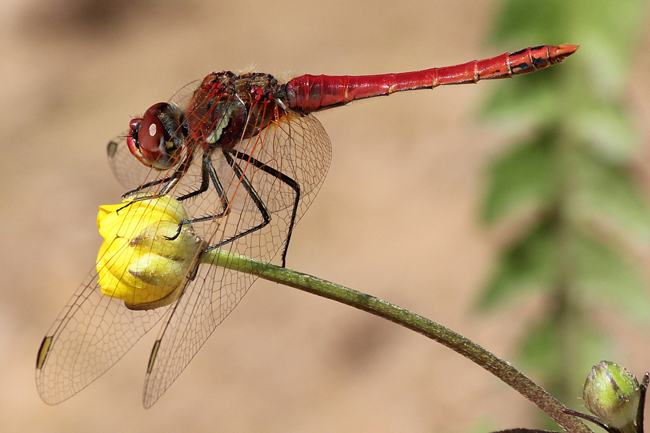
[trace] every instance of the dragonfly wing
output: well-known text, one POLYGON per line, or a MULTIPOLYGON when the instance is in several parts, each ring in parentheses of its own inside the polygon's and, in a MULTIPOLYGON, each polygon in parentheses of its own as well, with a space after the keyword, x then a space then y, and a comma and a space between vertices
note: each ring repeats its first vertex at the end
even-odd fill
MULTIPOLYGON (((255 158, 267 166, 277 170, 295 181, 300 185, 301 198, 298 214, 302 215, 314 199, 327 173, 331 160, 331 143, 325 130, 317 118, 312 115, 304 115, 289 113, 280 117, 278 121, 270 124, 259 136, 264 143, 260 146, 252 140, 244 141, 236 149, 255 158)), ((255 188, 261 197, 265 198, 268 208, 274 212, 293 206, 293 192, 286 188, 281 179, 271 176, 261 176, 263 170, 258 169, 249 175, 255 188)))
POLYGON ((254 276, 214 266, 202 265, 193 283, 175 305, 171 308, 153 348, 148 365, 143 396, 143 405, 148 408, 153 405, 182 372, 215 329, 235 307, 244 295, 246 290, 256 280, 254 276))
MULTIPOLYGON (((107 154, 109 165, 116 179, 129 191, 135 190, 140 186, 161 177, 161 172, 144 165, 129 151, 126 140, 131 131, 126 130, 123 134, 119 135, 109 142, 107 146, 107 154)), ((170 98, 169 102, 180 109, 184 110, 201 80, 195 80, 182 87, 170 98)))
POLYGON ((107 144, 107 154, 109 165, 116 179, 129 191, 136 189, 143 184, 159 177, 159 172, 143 164, 130 152, 126 143, 128 132, 116 137, 107 144))
POLYGON ((126 308, 123 301, 102 295, 98 283, 97 271, 93 269, 51 327, 43 341, 37 358, 36 379, 38 391, 42 399, 49 404, 58 404, 80 391, 104 373, 116 362, 147 332, 162 318, 165 309, 142 311, 131 311, 126 308))
MULTIPOLYGON (((219 249, 256 258, 269 262, 285 244, 289 233, 295 199, 295 190, 274 172, 280 172, 300 185, 300 200, 294 224, 309 206, 320 186, 329 167, 331 143, 320 123, 312 116, 295 116, 284 118, 265 132, 241 144, 237 150, 274 169, 265 170, 253 165, 247 157, 238 158, 237 164, 246 180, 242 181, 229 164, 214 157, 214 166, 224 190, 223 195, 231 205, 228 213, 223 217, 193 224, 194 228, 213 246, 230 239, 245 230, 259 225, 264 220, 253 196, 258 196, 272 216, 268 224, 242 237, 222 245, 219 249), (242 184, 247 182, 251 192, 242 184)), ((145 408, 153 405, 184 369, 215 329, 237 305, 257 277, 229 269, 203 264, 194 280, 190 283, 177 303, 171 308, 153 348, 148 366, 143 398, 145 408)), ((217 200, 211 192, 200 195, 201 199, 186 204, 193 216, 215 211, 217 200)))
MULTIPOLYGON (((269 262, 286 244, 291 231, 311 202, 323 181, 331 158, 330 141, 321 124, 311 115, 284 113, 256 135, 239 143, 235 149, 206 148, 189 141, 178 155, 178 161, 186 161, 182 173, 173 167, 165 171, 157 171, 144 166, 129 152, 125 134, 110 142, 107 149, 110 165, 116 176, 125 187, 156 195, 168 184, 167 194, 178 198, 192 196, 183 202, 196 231, 211 247, 234 252, 269 262), (203 162, 208 159, 213 162, 207 191, 196 190, 206 178, 203 162), (174 181, 169 180, 180 173, 174 181)), ((145 407, 153 404, 182 371, 214 330, 238 303, 255 280, 254 276, 203 264, 173 307, 134 311, 126 308, 123 301, 102 295, 95 269, 90 273, 48 332, 39 350, 36 373, 37 386, 44 401, 54 405, 77 393, 106 371, 167 313, 167 317, 155 344, 147 371, 144 398, 145 407)), ((181 90, 179 99, 188 99, 181 90)))

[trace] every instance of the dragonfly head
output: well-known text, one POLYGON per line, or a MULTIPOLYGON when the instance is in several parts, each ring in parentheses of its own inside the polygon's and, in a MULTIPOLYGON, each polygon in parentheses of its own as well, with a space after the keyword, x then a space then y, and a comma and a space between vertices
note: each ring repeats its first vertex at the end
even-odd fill
POLYGON ((130 128, 127 144, 130 151, 139 161, 148 166, 160 170, 169 169, 177 163, 180 150, 184 141, 184 135, 181 127, 180 112, 175 106, 167 103, 157 103, 148 109, 141 118, 131 119, 130 128))

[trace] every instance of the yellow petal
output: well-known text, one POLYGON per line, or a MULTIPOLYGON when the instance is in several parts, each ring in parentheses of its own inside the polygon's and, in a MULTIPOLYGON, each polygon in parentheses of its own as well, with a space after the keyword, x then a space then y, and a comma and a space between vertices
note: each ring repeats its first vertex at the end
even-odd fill
POLYGON ((159 198, 134 201, 125 200, 124 204, 101 206, 98 217, 98 225, 100 233, 105 239, 98 254, 97 267, 101 289, 104 295, 124 300, 129 308, 133 307, 142 309, 155 308, 172 302, 173 298, 164 299, 180 286, 196 258, 198 250, 204 243, 194 232, 190 224, 178 225, 181 221, 189 219, 181 203, 170 197, 165 196, 159 198))
POLYGON ((100 206, 100 210, 98 216, 98 225, 100 233, 104 238, 113 237, 119 237, 132 238, 151 224, 162 221, 171 221, 178 224, 183 220, 189 219, 181 203, 170 197, 164 196, 159 198, 146 200, 134 201, 128 199, 124 200, 123 204, 113 205, 106 205, 100 206))

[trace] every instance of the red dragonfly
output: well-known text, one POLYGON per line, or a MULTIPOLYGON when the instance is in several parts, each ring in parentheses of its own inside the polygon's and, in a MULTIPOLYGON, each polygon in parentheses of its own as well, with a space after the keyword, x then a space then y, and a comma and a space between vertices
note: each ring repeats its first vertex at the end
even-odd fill
MULTIPOLYGON (((210 73, 200 84, 192 83, 182 89, 169 102, 152 105, 142 117, 131 120, 129 132, 108 143, 109 162, 116 176, 129 191, 124 197, 154 197, 171 196, 183 203, 189 217, 177 226, 191 225, 204 240, 207 250, 221 249, 269 262, 281 250, 280 261, 284 265, 293 229, 314 198, 323 181, 331 160, 331 145, 327 133, 312 113, 347 104, 355 100, 448 84, 476 83, 480 80, 504 78, 532 72, 560 62, 579 48, 574 45, 549 46, 544 45, 465 64, 405 73, 363 76, 303 75, 282 84, 269 74, 248 72, 238 75, 231 72, 210 73)), ((99 285, 97 269, 93 269, 51 327, 39 349, 36 372, 37 387, 42 398, 47 404, 57 404, 77 393, 106 371, 164 316, 164 321, 148 363, 143 399, 145 407, 152 406, 184 369, 213 331, 234 308, 256 279, 251 275, 220 267, 197 265, 198 269, 173 303, 166 307, 151 306, 137 309, 118 299, 102 295, 99 285)))

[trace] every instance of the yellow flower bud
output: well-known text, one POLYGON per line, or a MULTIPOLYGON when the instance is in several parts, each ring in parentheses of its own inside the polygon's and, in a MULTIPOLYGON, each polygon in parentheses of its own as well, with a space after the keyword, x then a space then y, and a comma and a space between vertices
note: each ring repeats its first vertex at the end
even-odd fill
POLYGON ((192 267, 198 265, 196 258, 203 246, 203 242, 195 233, 190 224, 184 224, 178 233, 179 222, 189 219, 181 203, 170 197, 163 197, 132 202, 128 199, 122 204, 100 206, 98 217, 99 232, 105 239, 98 254, 97 267, 102 294, 123 300, 129 309, 151 309, 167 305, 174 301, 180 293, 176 290, 181 288, 192 267))

